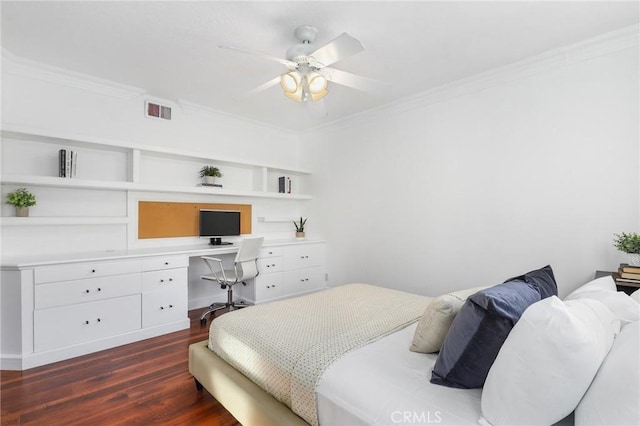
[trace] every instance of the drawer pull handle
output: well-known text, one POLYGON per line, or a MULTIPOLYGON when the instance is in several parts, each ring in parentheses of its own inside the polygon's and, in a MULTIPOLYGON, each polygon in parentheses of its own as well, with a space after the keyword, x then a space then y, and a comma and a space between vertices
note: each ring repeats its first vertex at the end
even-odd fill
POLYGON ((160 310, 169 309, 175 307, 171 304, 169 305, 167 305, 169 306, 165 308, 164 306, 160 306, 160 310))
POLYGON ((266 287, 267 289, 271 288, 268 284, 266 287))
POLYGON ((169 265, 169 262, 164 262, 165 265, 169 265))
POLYGON ((172 282, 174 280, 171 278, 169 278, 169 282, 172 282))
POLYGON ((270 254, 273 254, 273 252, 271 251, 267 252, 270 254))
POLYGON ((160 279, 160 282, 163 283, 164 281, 164 279, 160 279))
POLYGON ((101 288, 97 288, 97 291, 100 292, 102 291, 101 288))
POLYGON ((90 293, 90 291, 91 290, 87 289, 86 288, 85 293, 89 294, 87 293, 90 293))
POLYGON ((97 271, 94 269, 92 269, 91 272, 94 273, 97 271))
POLYGON ((102 321, 101 320, 100 318, 97 318, 97 321, 98 323, 102 321))
POLYGON ((86 319, 84 322, 85 325, 88 325, 89 323, 88 319, 87 321, 86 319))

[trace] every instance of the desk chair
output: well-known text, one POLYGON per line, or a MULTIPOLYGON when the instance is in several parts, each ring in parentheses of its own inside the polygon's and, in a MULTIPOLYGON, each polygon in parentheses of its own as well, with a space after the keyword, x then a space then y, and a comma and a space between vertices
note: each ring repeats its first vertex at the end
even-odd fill
POLYGON ((206 324, 208 315, 222 309, 228 308, 232 310, 236 308, 242 308, 250 305, 242 301, 233 302, 233 286, 240 282, 244 285, 247 285, 245 281, 256 277, 259 273, 257 266, 257 261, 264 237, 247 239, 243 240, 235 257, 233 269, 223 269, 222 259, 206 256, 201 257, 205 262, 212 274, 201 276, 202 279, 216 282, 223 289, 227 289, 227 303, 214 303, 210 305, 208 310, 201 315, 200 320, 201 325, 206 324))

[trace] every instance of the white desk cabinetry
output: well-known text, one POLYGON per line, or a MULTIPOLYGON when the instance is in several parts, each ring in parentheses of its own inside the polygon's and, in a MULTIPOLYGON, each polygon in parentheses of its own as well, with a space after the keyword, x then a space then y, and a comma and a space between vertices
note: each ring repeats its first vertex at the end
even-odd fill
POLYGON ((188 256, 167 256, 143 260, 142 287, 142 327, 146 328, 181 320, 187 315, 188 256))
POLYGON ((41 352, 106 338, 141 328, 140 300, 141 282, 140 276, 141 264, 140 260, 127 260, 116 262, 85 262, 74 264, 36 268, 33 272, 35 286, 34 291, 34 352, 41 352))
POLYGON ((244 299, 256 304, 320 290, 324 287, 324 254, 325 244, 321 242, 303 242, 294 244, 275 246, 269 246, 262 249, 258 263, 258 269, 260 273, 255 279, 253 284, 241 288, 240 296, 244 299))

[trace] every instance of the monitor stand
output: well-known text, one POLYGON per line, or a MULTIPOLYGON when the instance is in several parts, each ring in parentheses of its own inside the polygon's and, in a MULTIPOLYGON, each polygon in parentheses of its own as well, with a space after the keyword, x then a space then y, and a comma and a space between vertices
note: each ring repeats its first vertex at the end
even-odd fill
POLYGON ((234 243, 228 242, 224 242, 223 243, 222 238, 216 237, 212 238, 210 238, 210 245, 218 246, 223 245, 231 245, 234 243))

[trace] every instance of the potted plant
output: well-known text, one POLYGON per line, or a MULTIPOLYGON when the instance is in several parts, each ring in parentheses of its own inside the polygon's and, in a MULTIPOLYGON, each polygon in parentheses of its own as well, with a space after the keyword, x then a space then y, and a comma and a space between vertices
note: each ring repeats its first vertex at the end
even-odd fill
POLYGON ((36 205, 36 200, 35 196, 26 190, 26 188, 20 188, 15 191, 7 194, 7 204, 15 206, 16 210, 16 216, 21 217, 28 217, 28 207, 36 205))
POLYGON ((211 185, 215 184, 215 179, 223 176, 219 168, 212 166, 204 166, 200 171, 200 177, 203 178, 203 183, 211 185))
POLYGON ((305 234, 304 229, 307 219, 301 216, 299 220, 300 221, 295 221, 293 222, 295 226, 296 230, 296 239, 303 239, 305 238, 305 234))
POLYGON ((615 238, 614 243, 615 248, 623 252, 628 254, 629 258, 628 264, 631 266, 640 266, 640 236, 636 233, 624 233, 619 234, 614 234, 615 238))

